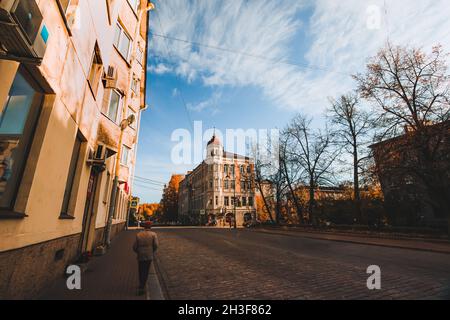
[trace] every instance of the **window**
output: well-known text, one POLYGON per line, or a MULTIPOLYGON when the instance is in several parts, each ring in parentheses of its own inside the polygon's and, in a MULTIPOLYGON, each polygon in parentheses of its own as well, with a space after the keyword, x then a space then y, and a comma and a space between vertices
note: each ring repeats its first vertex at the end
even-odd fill
POLYGON ((249 166, 247 166, 247 173, 250 174, 251 172, 251 167, 249 166))
POLYGON ((64 14, 66 13, 70 3, 70 0, 58 0, 59 4, 61 9, 64 14))
POLYGON ((245 169, 244 165, 241 165, 240 168, 240 173, 243 174, 245 173, 245 169))
POLYGON ((61 215, 73 215, 69 213, 69 205, 72 193, 76 171, 81 149, 82 141, 78 135, 75 140, 70 163, 69 167, 69 171, 66 183, 61 212, 61 215))
POLYGON ((246 189, 246 185, 245 181, 242 180, 240 184, 241 184, 241 190, 245 190, 246 189))
POLYGON ((247 198, 246 197, 242 197, 242 206, 247 206, 247 198))
POLYGON ((225 206, 229 206, 229 197, 224 197, 224 204, 225 206))
POLYGON ((234 206, 235 202, 235 198, 233 197, 231 197, 231 206, 234 206))
POLYGON ((69 34, 69 36, 72 36, 71 27, 75 22, 77 7, 79 0, 57 0, 58 7, 62 17, 65 25, 69 34))
POLYGON ((215 205, 218 206, 219 202, 219 197, 217 196, 215 196, 215 205))
POLYGON ((7 97, 6 101, 0 102, 0 207, 10 209, 14 206, 14 202, 16 194, 24 168, 28 151, 33 137, 33 130, 36 124, 43 99, 43 96, 38 87, 25 71, 20 70, 16 75, 7 97))
POLYGON ((144 52, 142 48, 138 45, 136 53, 136 59, 141 66, 143 66, 144 62, 144 52))
POLYGON ((121 157, 121 164, 125 166, 128 166, 129 162, 129 157, 131 150, 131 148, 130 148, 125 145, 123 145, 121 157))
POLYGON ((131 38, 127 35, 122 26, 118 23, 116 26, 116 31, 114 39, 114 44, 117 49, 120 53, 124 59, 128 61, 130 48, 131 44, 131 38))
POLYGON ((230 181, 226 180, 224 182, 224 188, 227 189, 229 188, 229 182, 230 181))
POLYGON ((132 90, 134 94, 138 94, 139 93, 140 85, 140 81, 134 73, 133 76, 131 83, 131 90, 132 90))
POLYGON ((249 206, 253 207, 254 203, 253 202, 253 197, 248 197, 248 206, 249 206))
POLYGON ((134 11, 137 12, 138 10, 140 0, 128 0, 128 2, 134 11))
POLYGON ((231 182, 231 188, 234 189, 235 189, 235 182, 233 179, 231 182))
POLYGON ((92 60, 91 67, 89 75, 88 82, 95 98, 96 94, 97 96, 98 87, 102 76, 103 70, 103 65, 102 60, 100 55, 100 51, 97 43, 96 42, 92 60))
POLYGON ((122 95, 116 90, 111 90, 109 103, 108 110, 107 114, 108 118, 117 123, 118 121, 118 116, 119 112, 122 108, 121 109, 122 103, 122 95))
POLYGON ((228 166, 226 163, 224 166, 224 173, 227 174, 228 174, 228 166))

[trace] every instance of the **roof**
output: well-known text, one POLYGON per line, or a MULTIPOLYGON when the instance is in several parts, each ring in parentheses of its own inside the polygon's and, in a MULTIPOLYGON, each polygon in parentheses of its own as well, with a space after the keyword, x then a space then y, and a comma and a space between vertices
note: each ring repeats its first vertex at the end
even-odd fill
POLYGON ((221 145, 221 143, 219 139, 214 135, 212 137, 207 144, 208 146, 212 144, 217 145, 221 145))
POLYGON ((245 156, 243 156, 235 153, 225 152, 227 151, 223 152, 223 157, 225 158, 246 160, 250 160, 250 158, 245 156))

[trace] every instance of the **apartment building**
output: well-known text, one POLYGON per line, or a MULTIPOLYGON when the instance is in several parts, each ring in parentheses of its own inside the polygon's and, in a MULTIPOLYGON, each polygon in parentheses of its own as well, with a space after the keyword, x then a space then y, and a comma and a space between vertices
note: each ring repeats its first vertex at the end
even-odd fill
POLYGON ((91 254, 103 241, 108 219, 114 177, 118 172, 119 180, 111 231, 112 236, 125 227, 136 158, 140 118, 145 106, 145 96, 148 18, 152 4, 145 0, 2 0, 0 4, 0 160, 0 299, 34 297, 50 282, 63 274, 67 265, 91 254))
POLYGON ((245 222, 256 219, 255 186, 254 163, 251 158, 232 153, 226 152, 218 138, 214 135, 207 145, 207 155, 204 161, 192 171, 187 173, 186 177, 180 182, 179 195, 179 220, 184 223, 191 224, 222 226, 232 225, 243 226, 245 222))

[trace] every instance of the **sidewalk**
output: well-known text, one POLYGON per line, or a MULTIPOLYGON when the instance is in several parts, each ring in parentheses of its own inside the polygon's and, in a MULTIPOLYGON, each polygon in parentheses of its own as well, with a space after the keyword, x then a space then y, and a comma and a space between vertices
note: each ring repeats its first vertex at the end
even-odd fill
POLYGON ((408 249, 433 252, 450 254, 450 241, 446 240, 409 239, 403 238, 398 239, 369 236, 354 234, 345 234, 339 233, 307 231, 283 228, 257 228, 253 231, 267 233, 314 239, 351 243, 370 245, 388 247, 408 249))
POLYGON ((138 282, 138 274, 136 257, 132 247, 135 237, 137 231, 132 231, 124 231, 120 233, 114 238, 110 250, 103 256, 95 257, 88 263, 87 270, 81 274, 81 290, 68 290, 66 286, 66 280, 62 277, 45 291, 39 298, 45 300, 164 300, 164 298, 153 263, 152 265, 148 283, 148 292, 147 296, 137 296, 138 282))

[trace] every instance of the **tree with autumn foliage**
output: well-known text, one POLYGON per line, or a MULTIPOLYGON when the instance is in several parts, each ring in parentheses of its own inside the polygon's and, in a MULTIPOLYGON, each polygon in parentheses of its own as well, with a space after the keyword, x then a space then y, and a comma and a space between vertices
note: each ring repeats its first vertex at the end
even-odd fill
POLYGON ((172 175, 172 176, 168 184, 165 186, 160 204, 160 209, 161 215, 159 219, 160 222, 178 222, 178 204, 179 188, 180 182, 184 179, 184 175, 172 175))
POLYGON ((139 219, 144 220, 154 220, 157 216, 160 209, 160 204, 158 203, 146 203, 139 206, 139 210, 138 211, 139 215, 139 219))

